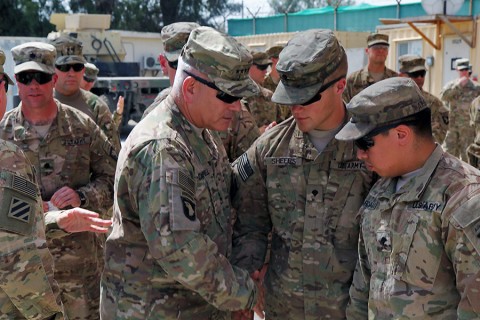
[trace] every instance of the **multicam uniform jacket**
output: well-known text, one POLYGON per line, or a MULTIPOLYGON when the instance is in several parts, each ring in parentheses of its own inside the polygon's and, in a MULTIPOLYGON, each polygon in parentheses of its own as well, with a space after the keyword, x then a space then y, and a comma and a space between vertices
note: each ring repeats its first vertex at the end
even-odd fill
POLYGON ((359 248, 359 260, 350 294, 352 299, 347 311, 348 319, 430 319, 434 320, 453 319, 480 319, 480 238, 478 234, 480 227, 480 172, 445 152, 438 145, 419 173, 395 193, 395 179, 381 179, 371 190, 360 211, 362 216, 361 233, 359 248))
POLYGON ((54 90, 54 97, 62 103, 72 107, 85 113, 99 126, 106 135, 110 142, 115 147, 115 151, 118 153, 121 147, 120 143, 119 126, 114 121, 114 119, 106 102, 96 95, 86 90, 80 89, 78 92, 70 96, 65 96, 54 90))
POLYGON ((248 98, 244 98, 247 107, 250 112, 255 120, 259 128, 263 126, 268 125, 275 120, 278 123, 284 120, 282 117, 281 112, 279 105, 271 101, 271 98, 273 94, 271 91, 260 86, 261 92, 259 96, 253 96, 248 98))
MULTIPOLYGON (((48 201, 57 190, 65 185, 75 190, 80 190, 86 195, 86 204, 82 207, 104 214, 113 203, 113 181, 116 162, 116 154, 106 136, 92 120, 81 112, 56 101, 58 112, 46 136, 42 138, 23 116, 20 106, 6 113, 0 124, 0 137, 18 145, 35 168, 43 201, 48 201)), ((59 283, 66 312, 70 319, 98 318, 99 286, 100 277, 97 258, 98 250, 102 250, 100 241, 94 233, 82 232, 73 234, 57 239, 52 239, 47 232, 48 245, 55 261, 55 279, 59 283)))
POLYGON ((434 137, 437 142, 441 144, 444 140, 448 130, 449 118, 449 111, 444 105, 440 99, 431 94, 427 92, 422 90, 422 94, 428 106, 431 110, 432 128, 432 132, 434 137))
MULTIPOLYGON (((275 92, 275 91, 278 84, 277 82, 276 84, 269 72, 265 77, 263 84, 262 83, 263 87, 273 92, 275 92)), ((291 108, 287 105, 285 105, 277 104, 280 110, 280 117, 282 121, 288 118, 292 115, 291 112, 291 108)))
POLYGON ((12 143, 0 139, 0 157, 2 165, 0 172, 0 200, 2 209, 0 213, 0 319, 63 319, 63 316, 58 286, 53 279, 53 260, 46 244, 43 211, 35 176, 34 170, 21 150, 12 143))
MULTIPOLYGON (((376 82, 370 75, 368 70, 368 66, 366 66, 362 69, 357 71, 350 74, 347 78, 346 88, 343 93, 343 98, 346 103, 350 102, 351 99, 361 91, 376 82)), ((396 72, 386 67, 384 73, 382 80, 389 78, 399 76, 396 72)))
POLYGON ((369 190, 372 179, 361 161, 356 160, 356 153, 352 142, 344 142, 333 139, 320 154, 309 140, 307 134, 301 132, 292 117, 271 129, 261 136, 248 151, 233 163, 234 175, 234 206, 237 210, 238 218, 234 227, 232 263, 251 272, 262 268, 266 254, 268 233, 272 231, 271 257, 265 281, 266 291, 266 319, 318 319, 320 315, 327 319, 344 319, 349 290, 357 257, 357 245, 359 226, 357 212, 369 190))
POLYGON ((202 130, 192 126, 179 111, 170 95, 135 127, 122 148, 116 174, 113 230, 106 243, 106 262, 102 282, 101 315, 103 319, 229 319, 229 310, 251 309, 256 302, 257 289, 246 271, 231 265, 227 258, 231 251, 231 220, 230 191, 231 171, 225 151, 218 136, 206 129, 202 130))

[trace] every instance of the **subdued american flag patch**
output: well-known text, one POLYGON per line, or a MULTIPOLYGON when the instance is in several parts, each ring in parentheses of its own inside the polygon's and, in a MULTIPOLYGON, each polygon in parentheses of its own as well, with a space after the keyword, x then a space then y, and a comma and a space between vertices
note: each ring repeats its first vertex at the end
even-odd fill
POLYGON ((245 153, 237 159, 237 169, 239 174, 243 181, 244 182, 254 173, 253 169, 250 163, 246 153, 245 153))
POLYGON ((33 198, 36 198, 37 194, 37 190, 35 184, 19 176, 13 175, 12 183, 12 187, 13 189, 33 198))
POLYGON ((19 198, 13 197, 12 198, 10 203, 10 207, 8 211, 8 217, 27 223, 29 222, 30 218, 31 208, 31 204, 19 198))

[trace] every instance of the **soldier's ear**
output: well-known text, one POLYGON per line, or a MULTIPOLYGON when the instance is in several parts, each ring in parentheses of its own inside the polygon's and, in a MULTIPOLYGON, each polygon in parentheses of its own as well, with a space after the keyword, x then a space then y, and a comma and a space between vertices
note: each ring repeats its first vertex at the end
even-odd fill
POLYGON ((192 77, 188 76, 183 80, 182 89, 184 101, 187 103, 193 103, 194 99, 194 96, 196 92, 197 88, 195 79, 192 77))

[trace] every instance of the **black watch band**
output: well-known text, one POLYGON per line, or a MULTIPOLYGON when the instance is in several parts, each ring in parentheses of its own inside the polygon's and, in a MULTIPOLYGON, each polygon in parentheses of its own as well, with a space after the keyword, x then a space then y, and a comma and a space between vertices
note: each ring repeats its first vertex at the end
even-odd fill
POLYGON ((82 207, 86 205, 87 201, 87 199, 83 191, 77 191, 78 196, 79 194, 80 202, 80 207, 82 207))

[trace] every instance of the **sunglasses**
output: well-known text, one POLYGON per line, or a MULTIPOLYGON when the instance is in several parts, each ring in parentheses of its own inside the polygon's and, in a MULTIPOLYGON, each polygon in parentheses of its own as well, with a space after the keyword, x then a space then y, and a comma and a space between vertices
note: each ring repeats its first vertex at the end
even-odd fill
POLYGON ((15 75, 18 82, 23 84, 25 85, 29 85, 34 79, 38 84, 42 85, 47 83, 51 81, 53 76, 54 75, 50 74, 42 72, 22 72, 15 75))
POLYGON ((360 149, 364 151, 366 151, 375 145, 373 138, 374 137, 389 130, 393 128, 395 128, 402 124, 408 124, 412 122, 414 120, 410 119, 409 120, 405 120, 400 122, 396 122, 392 124, 376 128, 366 135, 365 136, 354 141, 355 145, 360 149))
POLYGON ((8 92, 8 81, 4 76, 0 81, 1 84, 3 81, 5 88, 5 92, 8 92))
POLYGON ((217 91, 218 91, 216 98, 228 104, 230 104, 237 101, 241 99, 241 97, 236 97, 228 94, 220 90, 215 84, 197 76, 189 72, 184 70, 185 73, 193 78, 197 81, 217 91))
POLYGON ((91 79, 86 77, 83 77, 83 80, 87 82, 91 83, 95 82, 95 79, 91 79))
POLYGON ((407 73, 408 77, 412 78, 425 77, 426 73, 426 70, 418 70, 420 71, 410 72, 412 73, 407 73))
POLYGON ((178 66, 178 60, 171 62, 173 61, 169 61, 167 58, 167 62, 169 66, 169 67, 176 70, 178 66))
POLYGON ((62 72, 66 72, 70 71, 71 68, 72 70, 72 67, 75 72, 78 72, 84 69, 84 64, 83 64, 77 63, 79 64, 73 64, 59 65, 55 65, 56 68, 62 72))
POLYGON ((262 71, 267 70, 267 69, 270 65, 271 64, 261 65, 254 64, 258 69, 262 71))
POLYGON ((307 106, 321 100, 321 93, 328 89, 330 87, 335 83, 341 79, 345 77, 345 75, 343 75, 333 80, 322 86, 319 90, 311 99, 304 103, 300 104, 302 106, 307 106))

